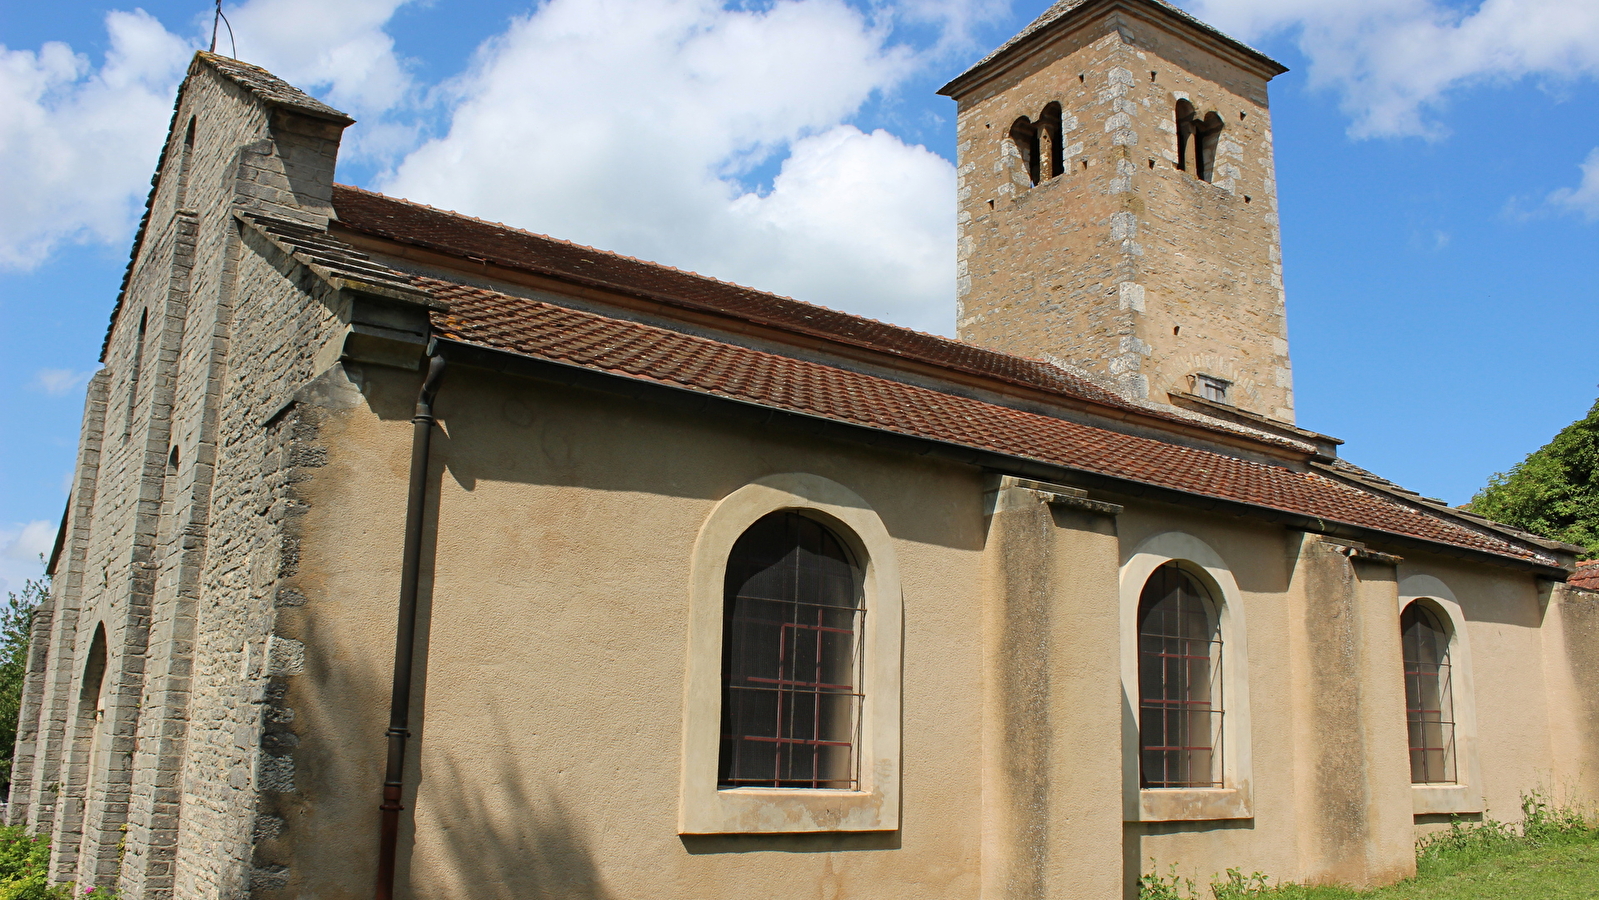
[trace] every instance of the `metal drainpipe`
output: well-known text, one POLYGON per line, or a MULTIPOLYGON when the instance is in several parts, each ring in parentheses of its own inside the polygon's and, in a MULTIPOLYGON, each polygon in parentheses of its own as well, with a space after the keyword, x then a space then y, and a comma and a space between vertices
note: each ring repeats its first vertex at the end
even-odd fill
POLYGON ((413 422, 413 441, 406 518, 389 727, 387 731, 387 762, 383 790, 379 863, 375 896, 379 900, 393 900, 406 748, 414 653, 418 585, 431 434, 435 421, 431 407, 445 370, 445 358, 438 354, 436 342, 429 341, 427 370, 419 393, 413 422))

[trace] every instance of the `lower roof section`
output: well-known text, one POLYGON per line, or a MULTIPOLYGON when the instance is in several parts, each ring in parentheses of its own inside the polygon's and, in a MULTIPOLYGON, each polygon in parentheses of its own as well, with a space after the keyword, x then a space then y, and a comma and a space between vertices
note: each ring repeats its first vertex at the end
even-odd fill
POLYGON ((1008 459, 1071 471, 1168 496, 1181 495, 1237 510, 1255 510, 1269 518, 1288 518, 1318 532, 1372 533, 1538 569, 1558 578, 1563 569, 1554 555, 1320 474, 1092 426, 925 387, 628 320, 428 277, 414 276, 416 285, 449 304, 449 311, 432 313, 438 336, 465 345, 641 383, 648 383, 767 409, 971 451, 971 461, 1008 459))

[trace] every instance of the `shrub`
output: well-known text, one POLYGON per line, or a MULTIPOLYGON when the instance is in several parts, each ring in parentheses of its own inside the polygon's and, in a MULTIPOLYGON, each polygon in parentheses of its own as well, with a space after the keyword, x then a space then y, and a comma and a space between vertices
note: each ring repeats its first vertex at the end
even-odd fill
POLYGON ((49 885, 48 878, 50 849, 47 837, 33 835, 21 826, 0 826, 0 900, 115 900, 115 892, 103 887, 92 887, 79 890, 73 884, 49 885))
POLYGON ((49 900, 59 895, 51 890, 47 879, 50 851, 47 837, 31 835, 21 826, 0 826, 0 900, 49 900))

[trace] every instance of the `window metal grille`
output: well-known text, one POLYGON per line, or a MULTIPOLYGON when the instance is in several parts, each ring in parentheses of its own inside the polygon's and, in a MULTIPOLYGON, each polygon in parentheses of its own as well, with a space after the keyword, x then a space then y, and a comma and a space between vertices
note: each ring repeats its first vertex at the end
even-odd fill
POLYGON ((1415 784, 1452 783, 1457 782, 1449 639, 1449 635, 1437 614, 1423 603, 1412 603, 1404 611, 1401 621, 1411 776, 1415 784))
POLYGON ((741 536, 730 554, 724 591, 723 692, 719 786, 728 787, 820 788, 853 790, 859 787, 858 754, 862 693, 859 687, 864 613, 861 572, 840 540, 820 523, 790 511, 765 516, 741 536))
POLYGON ((1223 786, 1219 777, 1222 746, 1222 646, 1210 597, 1198 581, 1171 562, 1153 572, 1141 595, 1139 613, 1139 653, 1141 781, 1144 788, 1207 788, 1223 786))

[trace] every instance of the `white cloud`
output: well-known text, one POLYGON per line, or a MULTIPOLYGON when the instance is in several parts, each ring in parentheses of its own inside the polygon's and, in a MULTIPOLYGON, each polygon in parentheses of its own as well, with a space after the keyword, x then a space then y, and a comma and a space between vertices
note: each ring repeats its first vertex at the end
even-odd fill
POLYGON ((874 92, 893 88, 917 63, 908 49, 890 44, 884 30, 838 0, 781 0, 762 10, 728 9, 714 0, 551 0, 482 48, 473 69, 451 86, 453 107, 448 132, 406 158, 381 189, 433 204, 919 327, 946 330, 953 316, 953 171, 947 161, 882 131, 867 135, 843 125, 874 92), (756 166, 779 157, 783 164, 768 193, 754 194, 740 183, 756 166))
POLYGON ((48 368, 37 370, 31 386, 51 396, 61 396, 76 390, 85 383, 91 374, 67 369, 53 369, 48 368))
MULTIPOLYGON (((397 10, 412 0, 252 0, 227 14, 239 39, 238 58, 263 67, 292 84, 357 117, 378 115, 401 104, 415 87, 384 28, 397 10)), ((232 52, 224 31, 218 39, 219 52, 232 52)))
MULTIPOLYGON (((1454 89, 1487 81, 1531 77, 1556 82, 1599 76, 1599 4, 1591 0, 1489 0, 1465 6, 1443 0, 1195 0, 1190 4, 1198 16, 1243 39, 1255 40, 1275 32, 1297 32, 1300 47, 1310 61, 1309 76, 1312 85, 1338 90, 1356 137, 1403 135, 1439 136, 1441 129, 1428 113, 1446 102, 1454 89)), ((1480 118, 1485 128, 1493 126, 1491 113, 1480 118)))
MULTIPOLYGON (((143 10, 109 12, 105 19, 109 48, 99 65, 62 42, 50 42, 35 50, 0 48, 0 183, 0 269, 32 269, 63 244, 84 241, 119 246, 130 242, 171 115, 174 94, 193 52, 209 40, 210 21, 187 38, 176 34, 143 10)), ((414 89, 383 27, 404 0, 253 0, 228 13, 244 42, 237 47, 241 59, 263 65, 301 88, 317 91, 356 114, 379 120, 349 144, 352 152, 382 152, 396 140, 409 141, 409 131, 383 119, 384 113, 402 103, 414 89)), ((232 52, 224 30, 217 49, 232 52)))
POLYGON ((43 575, 43 564, 40 559, 40 555, 47 555, 53 547, 58 525, 42 520, 36 520, 28 523, 0 529, 0 594, 10 591, 19 592, 27 579, 37 579, 43 575))
POLYGON ((1589 221, 1599 220, 1599 148, 1594 148, 1580 166, 1582 176, 1579 185, 1575 188, 1562 188, 1552 193, 1548 199, 1554 206, 1568 209, 1580 213, 1589 221))
POLYGON ((935 59, 957 51, 978 50, 984 53, 990 48, 977 44, 977 27, 1007 18, 1013 10, 1011 0, 886 0, 875 5, 877 11, 910 26, 926 26, 932 28, 936 36, 933 44, 925 55, 935 59))
POLYGON ((63 43, 47 43, 38 51, 0 49, 0 170, 7 173, 0 183, 0 268, 28 269, 42 262, 56 246, 69 241, 93 241, 114 244, 126 241, 148 188, 149 178, 171 113, 172 95, 189 49, 147 13, 112 12, 105 18, 110 48, 99 68, 63 43))
POLYGON ((747 193, 731 202, 729 218, 735 231, 712 266, 729 278, 930 331, 950 332, 953 324, 953 257, 955 238, 954 171, 948 162, 923 147, 910 147, 882 129, 866 134, 846 124, 796 142, 767 195, 747 193))

